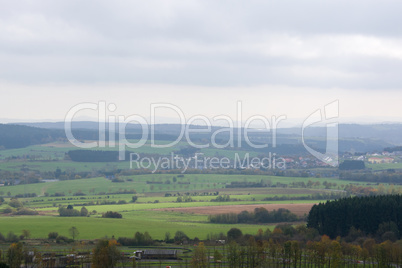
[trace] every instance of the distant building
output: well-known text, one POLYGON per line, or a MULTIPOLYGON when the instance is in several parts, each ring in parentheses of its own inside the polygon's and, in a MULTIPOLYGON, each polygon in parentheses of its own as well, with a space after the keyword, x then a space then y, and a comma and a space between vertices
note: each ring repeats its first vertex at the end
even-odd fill
POLYGON ((145 249, 147 250, 140 251, 136 251, 134 252, 135 256, 139 258, 140 259, 177 259, 178 252, 177 250, 165 249, 145 249))
POLYGON ((372 163, 371 164, 388 163, 393 163, 394 161, 394 159, 389 157, 380 158, 378 157, 372 157, 368 159, 368 162, 372 163))

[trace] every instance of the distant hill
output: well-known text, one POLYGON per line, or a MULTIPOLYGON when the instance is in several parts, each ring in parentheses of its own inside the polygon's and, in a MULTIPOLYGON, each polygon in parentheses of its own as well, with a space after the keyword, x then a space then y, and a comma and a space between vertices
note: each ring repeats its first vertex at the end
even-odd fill
MULTIPOLYGON (((339 138, 344 139, 352 138, 359 139, 377 139, 389 143, 397 145, 402 145, 402 124, 391 123, 389 124, 373 124, 369 125, 351 124, 339 124, 339 138)), ((177 124, 157 124, 155 127, 156 132, 172 135, 178 135, 180 132, 181 125, 177 124)), ((23 125, 41 128, 52 129, 64 129, 64 122, 57 122, 53 123, 45 122, 38 122, 36 123, 18 123, 18 125, 23 125)), ((71 123, 74 129, 79 129, 98 130, 98 123, 90 121, 80 121, 71 123)), ((326 127, 310 127, 306 129, 306 136, 311 137, 326 137, 326 127)), ((278 128, 277 133, 283 136, 301 136, 301 129, 297 127, 293 127, 291 128, 278 128)), ((137 133, 141 130, 141 126, 137 124, 127 124, 127 133, 137 133)), ((265 135, 271 133, 262 131, 260 133, 265 135)), ((212 131, 221 128, 219 127, 212 127, 212 131)), ((192 126, 192 128, 196 128, 201 126, 192 126)))
MULTIPOLYGON (((51 129, 22 125, 4 124, 0 124, 0 148, 6 149, 19 148, 23 148, 31 145, 42 144, 48 143, 56 141, 67 141, 66 135, 64 129, 51 129)), ((98 131, 93 130, 81 129, 73 129, 73 134, 77 139, 82 140, 97 140, 99 136, 98 131)))
MULTIPOLYGON (((350 124, 339 124, 339 138, 346 139, 350 138, 359 139, 376 139, 381 140, 385 142, 397 145, 402 145, 402 124, 374 124, 370 125, 350 124)), ((310 127, 306 129, 306 135, 310 137, 326 137, 326 127, 310 127)), ((278 129, 278 133, 283 134, 296 134, 300 134, 300 128, 281 128, 283 129, 278 129)))
POLYGON ((20 125, 0 124, 0 147, 7 149, 16 148, 22 148, 31 145, 47 143, 60 139, 64 138, 64 131, 60 130, 53 130, 34 127, 20 125))
MULTIPOLYGON (((376 124, 370 125, 348 124, 339 124, 339 152, 363 152, 380 151, 387 147, 402 145, 402 124, 376 124)), ((64 126, 64 122, 44 122, 40 123, 19 123, 15 125, 2 125, 3 129, 0 128, 0 138, 6 139, 0 142, 0 146, 7 148, 18 148, 33 144, 42 143, 59 139, 65 139, 64 126), (5 126, 9 126, 11 133, 19 132, 16 135, 4 133, 6 131, 5 126), (17 131, 17 127, 21 127, 17 131)), ((268 152, 275 152, 284 154, 305 152, 304 148, 301 142, 301 128, 281 128, 277 130, 277 135, 276 139, 277 145, 276 149, 272 147, 272 132, 260 130, 256 132, 250 132, 249 137, 252 142, 258 144, 270 144, 269 148, 265 150, 256 149, 249 146, 244 142, 242 144, 242 149, 249 151, 268 152)), ((98 139, 98 123, 89 121, 80 121, 71 123, 74 135, 77 139, 94 140, 98 139)), ((320 151, 324 151, 326 146, 325 138, 327 129, 324 127, 308 127, 305 132, 305 138, 308 145, 320 151)), ((155 131, 155 139, 160 140, 173 141, 177 139, 183 126, 176 124, 159 124, 153 126, 155 131)), ((131 139, 136 139, 141 138, 142 132, 141 126, 137 124, 128 124, 126 128, 126 138, 131 139)), ((212 127, 211 133, 192 133, 190 136, 193 142, 211 140, 211 134, 222 127, 212 127)), ((231 136, 225 131, 219 134, 214 138, 222 144, 225 144, 231 136)), ((238 140, 238 129, 234 129, 234 141, 238 140)), ((191 126, 191 129, 202 128, 201 126, 191 126)), ((108 139, 108 131, 106 131, 106 136, 108 139)), ((118 125, 114 129, 119 130, 118 125)), ((243 141, 245 137, 240 137, 243 141)))

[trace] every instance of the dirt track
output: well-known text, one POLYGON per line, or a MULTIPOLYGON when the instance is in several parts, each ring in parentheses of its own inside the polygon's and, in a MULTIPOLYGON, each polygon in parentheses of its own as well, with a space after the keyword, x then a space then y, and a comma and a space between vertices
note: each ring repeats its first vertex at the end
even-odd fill
POLYGON ((315 204, 271 204, 249 205, 213 206, 195 207, 178 208, 160 209, 154 209, 160 211, 172 211, 188 213, 192 213, 206 215, 211 215, 225 213, 239 213, 245 210, 252 211, 256 208, 262 207, 268 210, 268 211, 277 210, 280 208, 284 208, 289 210, 293 213, 299 216, 303 216, 304 214, 308 214, 311 208, 315 204))

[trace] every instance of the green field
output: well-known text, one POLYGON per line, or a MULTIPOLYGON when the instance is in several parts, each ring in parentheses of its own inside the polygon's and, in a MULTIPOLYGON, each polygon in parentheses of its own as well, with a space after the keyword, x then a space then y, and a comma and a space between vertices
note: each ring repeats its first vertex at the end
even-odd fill
POLYGON ((46 237, 48 233, 54 231, 60 234, 68 236, 68 229, 72 226, 76 226, 80 232, 80 239, 93 239, 106 236, 110 237, 131 236, 138 231, 143 232, 147 231, 152 235, 154 239, 162 239, 167 231, 173 234, 178 230, 183 231, 190 237, 197 237, 204 240, 208 234, 213 233, 227 232, 230 228, 235 227, 239 228, 245 233, 254 234, 260 229, 273 228, 274 225, 260 225, 244 224, 240 225, 218 224, 214 224, 208 223, 206 215, 199 215, 190 213, 186 213, 167 211, 155 211, 151 209, 204 206, 260 204, 269 204, 304 203, 308 202, 315 203, 319 202, 318 200, 304 201, 288 201, 262 202, 242 201, 217 203, 213 202, 198 202, 180 203, 168 202, 161 197, 162 203, 140 203, 120 205, 105 205, 85 206, 90 211, 96 210, 98 214, 87 217, 59 217, 57 213, 57 207, 44 207, 49 204, 42 204, 43 208, 38 208, 37 211, 46 212, 47 216, 26 216, 0 217, 0 228, 4 235, 10 231, 19 234, 24 229, 30 229, 33 238, 42 238, 46 237), (123 219, 111 219, 101 218, 101 213, 111 210, 119 212, 123 215, 123 219))
MULTIPOLYGON (((52 143, 50 144, 29 146, 25 148, 16 149, 0 150, 0 170, 14 171, 18 171, 23 169, 27 170, 36 170, 42 172, 55 171, 58 167, 63 171, 85 172, 96 170, 103 170, 130 169, 130 163, 127 161, 104 163, 87 163, 73 162, 65 159, 65 155, 68 151, 80 149, 68 143, 52 143)), ((181 148, 189 146, 187 142, 179 142, 174 146, 166 148, 153 147, 148 143, 134 150, 126 147, 127 151, 138 153, 141 157, 141 154, 162 155, 169 155, 177 151, 181 148)), ((226 157, 233 159, 236 152, 241 158, 248 152, 239 150, 230 150, 207 148, 199 150, 207 157, 218 156, 226 157)), ((95 148, 90 150, 119 150, 118 146, 113 147, 95 148)), ((159 144, 164 144, 169 143, 166 141, 155 141, 159 144)), ((257 156, 257 153, 251 152, 250 157, 257 156)), ((135 143, 137 140, 129 140, 129 142, 135 143)))
MULTIPOLYGON (((61 181, 21 185, 0 187, 0 193, 5 194, 9 192, 13 195, 28 193, 35 193, 42 196, 46 193, 53 194, 57 192, 62 192, 66 195, 71 195, 79 191, 86 194, 97 193, 103 192, 108 193, 127 190, 134 190, 138 193, 153 192, 175 192, 209 190, 217 190, 224 189, 227 185, 234 181, 239 182, 261 182, 259 181, 270 182, 274 185, 277 183, 288 184, 292 182, 303 182, 307 184, 308 181, 320 181, 321 185, 316 188, 323 189, 322 181, 336 183, 340 186, 349 184, 366 185, 366 183, 349 181, 332 178, 319 178, 285 177, 258 175, 231 175, 209 174, 185 174, 183 178, 173 174, 147 174, 145 175, 140 175, 121 177, 125 182, 116 183, 103 177, 65 181, 61 181), (173 177, 176 177, 177 182, 173 183, 173 177), (179 184, 181 183, 191 183, 189 184, 179 184), (154 184, 146 182, 154 182, 154 184)), ((230 188, 234 190, 241 190, 234 188, 230 188)))
MULTIPOLYGON (((104 177, 86 178, 71 180, 50 181, 33 184, 26 184, 0 187, 0 196, 5 197, 5 203, 0 206, 0 212, 9 207, 7 203, 13 195, 34 194, 38 197, 20 198, 25 207, 37 210, 41 214, 33 216, 17 216, 9 214, 0 214, 0 231, 4 235, 11 231, 19 235, 24 228, 30 230, 32 238, 45 238, 49 232, 57 232, 68 237, 68 229, 73 226, 77 227, 80 233, 79 239, 94 239, 102 237, 122 236, 131 237, 138 231, 143 232, 148 231, 154 239, 163 239, 167 231, 173 234, 178 230, 183 231, 191 238, 197 237, 204 240, 209 233, 225 233, 232 227, 240 228, 244 233, 255 234, 258 229, 273 228, 274 225, 266 225, 244 224, 240 225, 214 224, 208 222, 208 216, 168 210, 175 208, 206 207, 229 205, 256 205, 261 204, 316 203, 326 200, 310 200, 317 194, 341 193, 347 184, 364 186, 369 184, 362 182, 345 181, 334 178, 289 177, 258 175, 186 174, 151 174, 124 176, 120 175, 121 182, 114 182, 104 177), (57 212, 58 206, 74 205, 77 210, 84 206, 93 214, 88 217, 60 217, 57 212), (248 188, 227 188, 232 182, 253 183, 262 183, 273 187, 248 188), (123 219, 109 219, 100 217, 106 211, 114 211, 123 214, 123 219), (319 182, 310 188, 290 188, 292 182, 310 182, 319 182), (230 195, 231 202, 211 202, 218 193, 222 195, 230 195), (192 202, 177 202, 177 197, 186 195, 192 197, 192 202), (284 199, 283 201, 263 201, 267 198, 284 199), (134 194, 139 198, 135 203, 130 203, 134 194), (325 189, 324 181, 331 183, 330 189, 325 189)), ((93 163, 79 163, 65 160, 65 153, 76 148, 64 143, 56 143, 38 146, 30 146, 26 148, 0 151, 0 169, 9 171, 40 172, 53 172, 59 168, 63 171, 87 171, 95 173, 99 171, 112 171, 129 168, 129 162, 93 163)), ((138 153, 151 154, 168 154, 188 145, 180 142, 177 146, 163 149, 153 148, 148 144, 135 151, 138 153)), ((225 156, 230 158, 237 152, 242 158, 246 152, 229 150, 203 149, 202 152, 207 156, 225 156)), ((325 174, 327 169, 316 169, 317 174, 321 171, 325 174)), ((100 148, 114 151, 117 148, 100 148)))
MULTIPOLYGON (((45 193, 53 194, 57 192, 65 192, 67 196, 59 197, 43 196, 20 199, 25 202, 25 207, 33 208, 40 212, 40 215, 32 216, 0 216, 0 229, 4 235, 10 231, 19 234, 24 229, 30 229, 33 238, 44 238, 52 230, 68 237, 68 229, 72 226, 76 226, 80 232, 80 239, 93 239, 105 236, 131 236, 138 231, 143 232, 147 231, 156 239, 162 239, 167 231, 173 234, 179 230, 184 231, 188 236, 203 239, 210 233, 226 233, 233 225, 212 224, 207 222, 208 217, 204 215, 166 211, 156 211, 152 209, 164 209, 184 207, 196 207, 232 205, 291 203, 318 203, 318 200, 261 201, 263 198, 276 196, 299 197, 304 197, 313 193, 320 193, 329 192, 329 190, 319 189, 258 188, 240 189, 233 188, 221 189, 221 194, 227 194, 239 201, 223 202, 211 202, 215 195, 198 195, 192 196, 193 202, 176 202, 177 196, 164 197, 165 191, 151 191, 145 181, 164 181, 174 175, 149 175, 129 176, 134 180, 121 183, 114 183, 104 178, 97 178, 61 181, 2 187, 3 192, 11 191, 13 195, 22 192, 37 193, 41 196, 45 193), (82 204, 94 201, 93 205, 85 205, 90 212, 96 211, 96 214, 86 217, 77 217, 71 218, 58 216, 57 209, 59 205, 65 206, 70 204, 79 210, 82 204), (129 203, 133 194, 124 194, 94 195, 94 193, 105 191, 120 191, 126 189, 141 189, 145 189, 144 193, 137 194, 138 198, 137 203, 99 205, 95 203, 105 201, 109 202, 123 200, 129 203), (109 219, 101 218, 101 214, 107 211, 117 211, 123 215, 123 219, 109 219), (85 196, 72 196, 72 194, 79 191, 89 194, 85 196)), ((213 181, 222 186, 233 180, 242 181, 246 180, 257 181, 268 178, 264 176, 222 175, 211 175, 187 174, 183 177, 178 179, 185 181, 197 181, 198 188, 205 190, 213 181)), ((258 229, 272 228, 273 225, 234 225, 246 233, 255 234, 258 229)), ((271 177, 272 181, 292 181, 292 178, 279 178, 271 177)), ((8 204, 3 204, 0 209, 6 208, 8 204)), ((295 178, 301 180, 307 180, 304 178, 295 178)), ((172 191, 172 195, 178 192, 172 191)), ((10 200, 6 197, 6 202, 10 200)))
POLYGON ((397 169, 402 169, 402 163, 382 163, 374 164, 366 163, 366 167, 371 169, 374 170, 380 170, 397 169))
MULTIPOLYGON (((77 227, 80 233, 79 239, 94 239, 104 237, 132 237, 136 231, 144 232, 148 231, 154 239, 163 239, 167 231, 173 234, 179 230, 184 232, 191 238, 197 237, 204 240, 209 233, 226 233, 234 225, 215 224, 207 223, 207 217, 188 214, 184 214, 167 212, 138 211, 134 213, 130 212, 123 213, 123 219, 106 219, 98 217, 78 217, 70 218, 54 216, 32 216, 2 217, 0 221, 0 228, 5 236, 9 230, 19 235, 23 229, 29 229, 33 238, 45 238, 49 232, 55 231, 62 235, 69 236, 68 229, 73 226, 77 227)), ((253 225, 236 225, 236 227, 241 229, 244 233, 256 234, 259 228, 265 229, 269 226, 253 225)))

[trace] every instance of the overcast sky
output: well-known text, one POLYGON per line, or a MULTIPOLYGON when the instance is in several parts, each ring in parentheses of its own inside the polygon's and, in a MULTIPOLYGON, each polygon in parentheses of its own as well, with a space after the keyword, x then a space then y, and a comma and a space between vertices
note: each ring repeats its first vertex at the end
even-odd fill
MULTIPOLYGON (((99 1, 56 1, 52 0, 12 1, 0 1, 0 117, 2 122, 34 120, 63 120, 71 107, 83 102, 97 103, 103 101, 115 104, 117 108, 113 115, 139 114, 148 117, 151 103, 170 103, 179 107, 187 117, 198 114, 209 117, 224 114, 235 117, 237 101, 241 101, 245 118, 258 114, 267 117, 285 115, 289 118, 303 118, 329 103, 339 99, 340 120, 365 121, 402 120, 402 15, 402 1, 342 1, 301 1, 248 1, 190 1, 99 1)), ((84 111, 76 115, 82 118, 96 116, 93 112, 84 111)), ((168 111, 160 113, 160 117, 173 117, 174 113, 168 111)))

